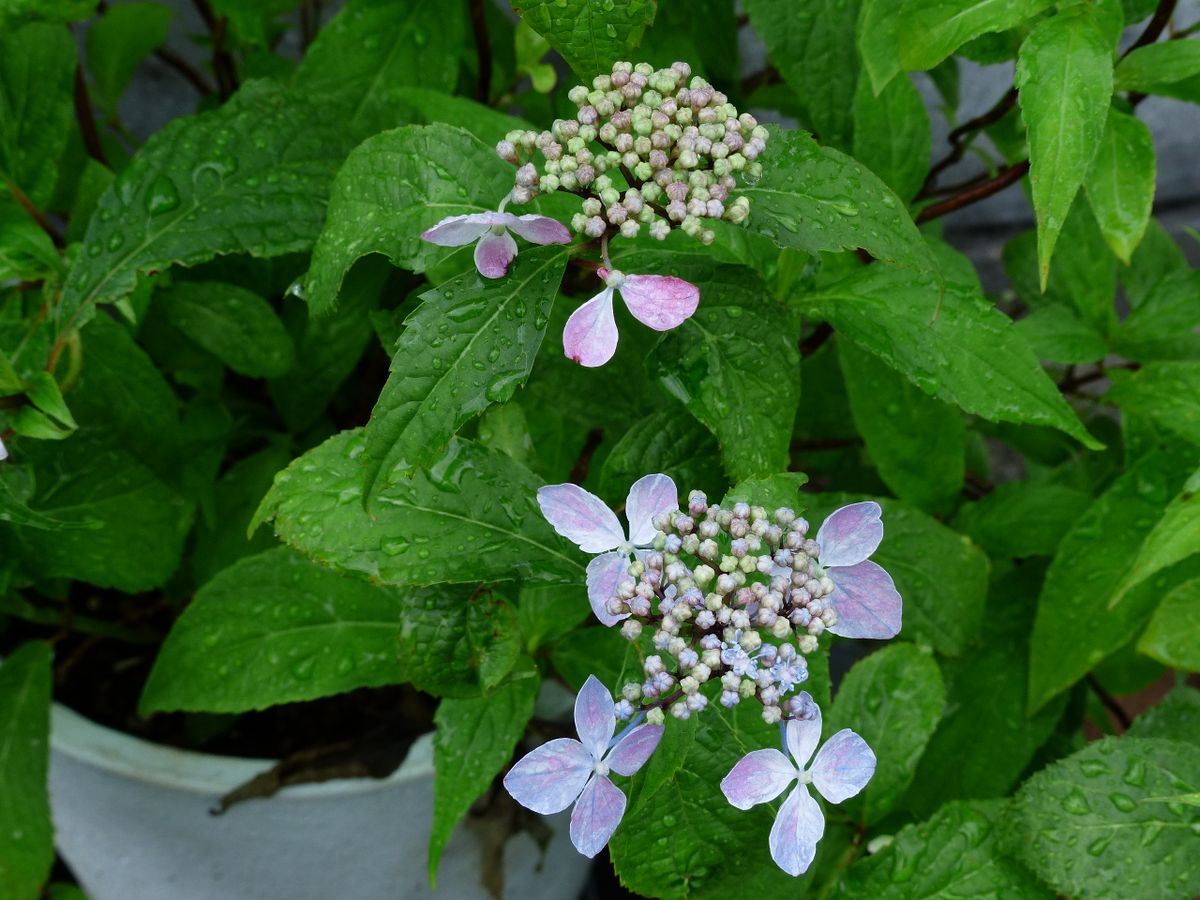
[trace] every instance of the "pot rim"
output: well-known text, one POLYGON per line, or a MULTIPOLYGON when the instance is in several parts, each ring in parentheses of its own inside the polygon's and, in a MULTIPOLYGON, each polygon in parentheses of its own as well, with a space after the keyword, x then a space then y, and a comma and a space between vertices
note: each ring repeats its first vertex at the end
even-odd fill
MULTIPOLYGON (((77 761, 123 777, 181 791, 189 791, 209 796, 225 794, 276 764, 274 759, 224 756, 174 748, 143 740, 99 724, 56 702, 52 708, 51 745, 54 751, 77 761)), ((358 794, 385 789, 400 782, 433 777, 433 731, 419 736, 396 771, 384 778, 346 778, 317 783, 286 786, 272 800, 283 796, 298 799, 358 794)))

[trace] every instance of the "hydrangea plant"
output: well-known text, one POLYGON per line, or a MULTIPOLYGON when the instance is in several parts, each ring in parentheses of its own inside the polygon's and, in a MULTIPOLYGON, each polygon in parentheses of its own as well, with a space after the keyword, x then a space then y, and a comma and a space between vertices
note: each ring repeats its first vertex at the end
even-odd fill
MULTIPOLYGON (((129 729, 210 748, 213 732, 282 706, 302 719, 400 691, 421 711, 405 727, 432 735, 432 804, 394 813, 430 819, 426 879, 481 834, 528 837, 578 863, 577 876, 653 898, 1192 897, 1198 895, 1200 663, 1200 290, 1183 196, 1155 208, 1155 185, 1186 138, 1176 104, 1200 103, 1196 10, 1169 0, 991 3, 939 0, 271 0, 194 0, 197 17, 158 1, 9 0, 0 16, 0 898, 46 897, 55 854, 48 775, 54 699, 129 729)), ((349 740, 347 768, 375 771, 373 749, 349 740)), ((480 882, 502 884, 497 847, 488 846, 480 882)), ((280 884, 237 884, 213 890, 265 897, 280 884)))

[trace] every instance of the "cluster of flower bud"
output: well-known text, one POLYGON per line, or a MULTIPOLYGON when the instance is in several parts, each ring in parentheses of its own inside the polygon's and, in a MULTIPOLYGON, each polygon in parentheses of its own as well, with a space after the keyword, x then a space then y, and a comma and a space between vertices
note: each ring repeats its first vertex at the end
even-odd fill
POLYGON ((663 513, 652 521, 659 533, 652 548, 631 564, 607 606, 613 616, 626 616, 620 632, 632 642, 648 631, 657 654, 645 658, 643 680, 624 684, 617 712, 624 717, 646 710, 649 721, 662 721, 664 706, 679 719, 703 710, 710 700, 700 687, 715 678, 720 680, 719 702, 727 708, 754 697, 763 705, 762 716, 768 724, 806 714, 806 700, 791 691, 809 677, 805 657, 817 649, 819 636, 838 619, 830 599, 835 586, 820 565, 818 543, 808 536, 809 523, 788 507, 769 511, 740 501, 727 508, 709 503, 702 492, 691 492, 686 510, 663 513))
POLYGON ((576 85, 567 96, 579 107, 575 119, 558 119, 547 132, 512 131, 496 146, 498 156, 518 166, 512 201, 524 204, 541 193, 564 190, 583 195, 582 210, 571 219, 574 230, 593 238, 612 233, 634 238, 644 225, 651 237, 662 240, 676 227, 707 244, 716 236, 705 220, 744 221, 749 213, 749 199, 731 196, 740 174, 750 183, 762 174, 757 158, 765 149, 768 133, 750 114, 740 114, 725 95, 698 76, 692 78, 690 66, 682 61, 657 71, 647 63, 616 62, 610 75, 596 76, 591 87, 576 85), (536 151, 544 158, 540 172, 532 160, 536 151))

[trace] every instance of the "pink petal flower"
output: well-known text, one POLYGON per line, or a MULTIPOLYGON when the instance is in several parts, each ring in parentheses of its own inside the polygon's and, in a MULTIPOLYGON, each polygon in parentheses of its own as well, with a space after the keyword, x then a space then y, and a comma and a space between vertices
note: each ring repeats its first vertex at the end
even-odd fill
POLYGON ((593 758, 579 741, 567 738, 560 738, 539 746, 516 763, 503 780, 503 784, 513 798, 522 805, 540 814, 553 814, 566 809, 580 794, 594 766, 593 758))
POLYGON ((420 234, 423 240, 442 246, 462 246, 478 239, 495 223, 493 217, 497 214, 489 212, 444 218, 431 228, 420 234))
POLYGON ((820 564, 825 567, 852 566, 865 560, 877 549, 882 539, 884 530, 881 520, 881 507, 872 500, 846 505, 832 513, 820 527, 816 539, 820 547, 820 564))
POLYGON ((772 858, 784 871, 793 876, 799 876, 809 868, 815 856, 816 845, 824 833, 824 818, 818 805, 809 793, 805 785, 800 784, 794 789, 782 805, 770 832, 769 841, 772 858))
POLYGON ((507 213, 506 226, 523 238, 535 244, 568 244, 572 240, 570 232, 563 224, 554 219, 545 216, 530 214, 518 217, 507 213))
POLYGON ((811 719, 792 719, 788 721, 785 732, 788 748, 797 766, 803 768, 811 757, 819 742, 822 728, 822 718, 819 707, 812 703, 812 707, 816 712, 815 717, 811 719))
POLYGON ((487 233, 477 242, 474 254, 474 259, 477 270, 485 277, 493 279, 502 277, 506 274, 508 267, 517 254, 517 244, 508 232, 498 233, 487 233))
POLYGON ((757 804, 768 802, 779 796, 798 775, 798 769, 777 749, 763 749, 748 753, 740 759, 720 783, 721 789, 730 803, 738 809, 746 810, 757 804))
POLYGON ((618 333, 613 308, 613 288, 606 288, 573 312, 566 323, 563 334, 564 349, 566 356, 586 367, 598 367, 610 360, 615 353, 618 341, 618 333))
POLYGON ((890 575, 876 563, 868 560, 849 567, 830 569, 828 575, 834 583, 834 590, 830 598, 837 616, 837 623, 828 630, 842 637, 855 638, 887 639, 895 636, 901 628, 902 600, 890 575))
POLYGON ((654 330, 664 331, 677 327, 694 313, 698 305, 700 292, 698 287, 674 276, 638 275, 628 275, 619 288, 622 298, 635 318, 654 330))
POLYGON ((577 544, 583 552, 598 553, 614 549, 625 541, 625 534, 614 512, 599 498, 575 484, 566 483, 540 487, 537 493, 538 502, 543 514, 557 533, 577 544))
POLYGON ((611 769, 621 775, 632 776, 643 766, 657 747, 665 730, 662 725, 643 725, 630 732, 615 745, 606 760, 611 769))
POLYGON ((832 803, 839 803, 859 793, 873 776, 876 768, 876 757, 863 738, 850 729, 842 729, 829 738, 817 754, 810 771, 814 786, 826 800, 832 803))
POLYGON ((608 611, 608 602, 616 595, 619 582, 628 576, 630 562, 628 558, 617 550, 594 557, 589 563, 586 570, 586 580, 589 601, 598 620, 606 626, 611 626, 629 617, 629 613, 614 615, 608 611))
POLYGON ((573 844, 580 853, 589 858, 594 858, 607 843, 619 824, 627 803, 625 795, 604 776, 595 776, 587 785, 577 802, 571 816, 570 835, 573 844))
POLYGON ((596 761, 601 760, 615 731, 616 722, 615 705, 610 693, 594 675, 590 675, 577 696, 574 711, 574 715, 577 732, 583 745, 596 761))
POLYGON ((652 524, 652 519, 661 513, 678 508, 678 491, 674 482, 669 476, 662 474, 646 475, 632 485, 628 494, 625 510, 629 523, 629 541, 636 545, 647 545, 652 542, 657 531, 652 524))

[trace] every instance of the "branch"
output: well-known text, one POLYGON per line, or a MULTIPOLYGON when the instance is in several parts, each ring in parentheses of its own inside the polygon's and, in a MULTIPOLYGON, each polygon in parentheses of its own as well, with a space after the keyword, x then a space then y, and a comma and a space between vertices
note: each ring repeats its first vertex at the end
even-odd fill
POLYGON ((1017 103, 1018 95, 1017 89, 1013 86, 986 112, 962 124, 950 131, 947 138, 952 148, 948 155, 932 167, 919 193, 917 198, 928 197, 932 192, 938 173, 961 160, 970 142, 965 139, 1003 118, 1017 103))
POLYGON ((962 191, 944 200, 926 207, 919 212, 914 221, 919 224, 935 219, 973 204, 990 196, 1019 181, 1029 170, 1030 163, 1026 160, 1001 170, 997 176, 979 185, 962 191))
POLYGON ((214 92, 214 88, 203 74, 195 68, 183 57, 168 47, 162 46, 154 51, 155 56, 182 75, 202 96, 211 96, 214 92))
POLYGON ((484 0, 469 0, 469 11, 477 53, 479 69, 476 87, 476 99, 481 103, 487 104, 490 98, 492 74, 492 58, 484 4, 484 0))
POLYGON ((66 245, 63 237, 54 226, 21 189, 6 177, 3 182, 9 193, 18 204, 51 239, 55 246, 61 249, 66 245))
POLYGON ((1128 730, 1132 723, 1131 719, 1128 713, 1121 705, 1100 683, 1094 674, 1089 673, 1086 678, 1088 685, 1120 726, 1120 734, 1128 730))
POLYGON ((800 341, 798 348, 802 358, 812 354, 832 336, 833 332, 832 326, 827 322, 822 322, 806 337, 800 341))
POLYGON ((88 155, 106 167, 111 168, 105 154, 102 146, 84 76, 82 67, 76 66, 74 80, 74 106, 77 120, 81 130, 82 136, 88 155))
POLYGON ((1178 0, 1161 0, 1156 9, 1146 28, 1134 43, 1121 55, 1122 59, 1135 50, 1155 42, 1166 28, 1174 13, 1178 0))
POLYGON ((217 83, 219 94, 222 100, 226 100, 237 90, 238 80, 233 60, 223 46, 228 26, 228 20, 224 17, 217 17, 212 8, 209 0, 192 0, 193 5, 204 22, 212 37, 212 66, 217 83))

